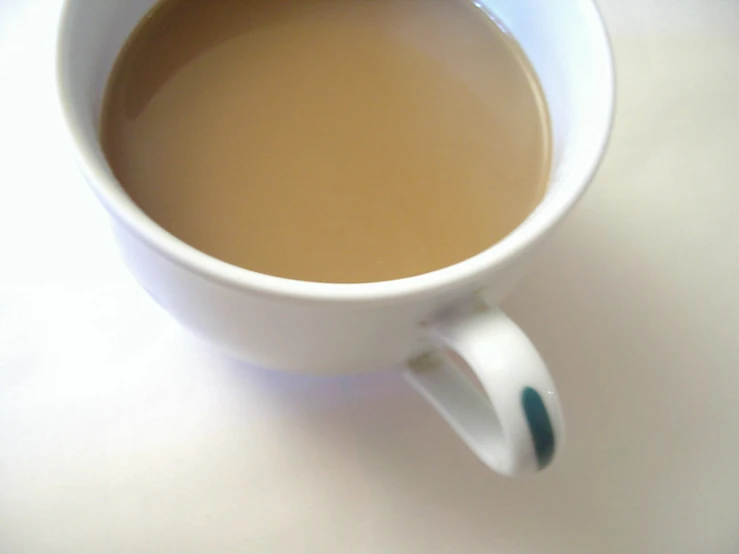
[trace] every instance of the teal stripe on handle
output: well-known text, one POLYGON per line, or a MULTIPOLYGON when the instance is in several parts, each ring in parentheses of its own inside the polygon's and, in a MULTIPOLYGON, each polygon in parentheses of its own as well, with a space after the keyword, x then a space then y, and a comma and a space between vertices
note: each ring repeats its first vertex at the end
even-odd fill
POLYGON ((522 396, 522 405, 528 424, 534 445, 539 470, 545 468, 551 461, 553 457, 555 449, 555 440, 554 431, 547 411, 542 398, 536 390, 530 387, 526 387, 523 391, 522 396))

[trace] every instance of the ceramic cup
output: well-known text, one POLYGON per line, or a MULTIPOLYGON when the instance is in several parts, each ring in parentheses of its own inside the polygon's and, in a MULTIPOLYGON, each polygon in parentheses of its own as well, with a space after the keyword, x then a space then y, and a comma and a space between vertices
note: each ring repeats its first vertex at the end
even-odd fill
POLYGON ((550 109, 553 135, 553 165, 547 194, 535 211, 511 234, 487 250, 460 263, 428 274, 394 281, 360 284, 324 284, 283 279, 237 268, 186 245, 153 222, 127 196, 109 168, 99 142, 98 128, 101 103, 109 74, 124 41, 157 0, 66 0, 60 23, 57 59, 59 101, 81 171, 112 218, 114 233, 128 267, 150 295, 186 327, 226 351, 258 366, 301 373, 332 374, 399 368, 486 465, 505 475, 537 471, 548 465, 563 444, 563 419, 558 397, 547 367, 525 334, 496 306, 524 272, 535 250, 585 191, 603 154, 611 126, 614 103, 614 79, 612 57, 604 25, 592 0, 476 0, 476 4, 486 10, 513 34, 528 55, 540 79, 550 109))

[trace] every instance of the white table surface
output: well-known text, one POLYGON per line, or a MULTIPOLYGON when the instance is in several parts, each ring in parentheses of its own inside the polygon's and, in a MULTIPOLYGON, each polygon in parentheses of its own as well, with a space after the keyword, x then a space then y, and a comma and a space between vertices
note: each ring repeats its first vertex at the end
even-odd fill
POLYGON ((321 380, 273 374, 224 359, 185 333, 136 286, 118 259, 104 214, 77 174, 61 135, 52 95, 52 56, 57 0, 1 0, 0 5, 0 550, 3 554, 192 553, 614 553, 726 554, 739 552, 739 52, 739 2, 732 0, 601 0, 616 51, 619 85, 618 119, 610 151, 590 193, 556 235, 535 271, 505 303, 506 310, 526 328, 551 364, 566 406, 569 428, 567 450, 553 469, 533 479, 506 480, 487 471, 429 408, 393 373, 321 380))

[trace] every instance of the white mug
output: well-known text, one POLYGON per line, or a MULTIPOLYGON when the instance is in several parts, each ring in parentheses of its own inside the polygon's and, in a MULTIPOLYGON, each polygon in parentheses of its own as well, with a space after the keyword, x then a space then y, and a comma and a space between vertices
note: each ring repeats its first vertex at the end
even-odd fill
POLYGON ((259 366, 303 373, 349 373, 397 367, 404 370, 409 381, 441 414, 484 463, 505 476, 543 469, 563 446, 563 419, 558 397, 545 363, 522 331, 495 306, 523 274, 535 249, 584 193, 602 157, 611 128, 614 105, 614 69, 606 31, 593 0, 475 0, 517 38, 539 76, 551 114, 553 138, 553 164, 547 194, 535 211, 511 234, 482 253, 457 264, 423 275, 394 281, 360 284, 330 284, 295 281, 261 274, 227 264, 190 247, 158 226, 131 201, 117 182, 100 147, 98 126, 102 100, 109 73, 126 39, 157 0, 66 0, 60 26, 57 63, 59 100, 81 171, 111 216, 116 238, 128 267, 148 293, 186 327, 230 353, 259 366), (472 370, 485 394, 463 374, 472 370))

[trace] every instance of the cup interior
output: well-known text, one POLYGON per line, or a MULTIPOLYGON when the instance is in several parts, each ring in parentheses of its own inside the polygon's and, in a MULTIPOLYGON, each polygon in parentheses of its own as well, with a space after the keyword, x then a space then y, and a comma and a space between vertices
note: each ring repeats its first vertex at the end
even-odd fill
MULTIPOLYGON (((552 167, 546 195, 535 211, 509 236, 481 255, 479 266, 523 249, 542 235, 573 206, 587 186, 602 156, 610 131, 614 102, 614 75, 609 43, 602 21, 592 0, 475 0, 475 4, 489 13, 517 40, 529 58, 543 87, 551 118, 553 149, 552 167)), ((125 211, 130 217, 123 219, 140 227, 155 227, 126 196, 110 170, 98 140, 98 123, 107 80, 120 50, 138 23, 158 0, 129 0, 122 2, 91 0, 66 0, 59 35, 57 68, 60 100, 81 163, 95 191, 115 216, 125 211)))

